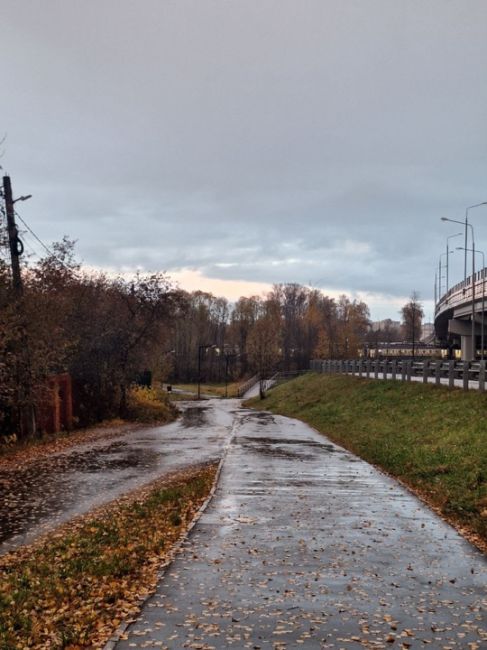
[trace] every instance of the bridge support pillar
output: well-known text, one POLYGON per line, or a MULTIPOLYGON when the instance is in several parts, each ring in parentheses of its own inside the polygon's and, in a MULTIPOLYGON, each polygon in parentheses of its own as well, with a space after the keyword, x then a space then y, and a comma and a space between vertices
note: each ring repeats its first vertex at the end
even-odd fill
POLYGON ((462 361, 470 361, 474 360, 474 348, 472 338, 472 336, 468 336, 462 335, 461 338, 461 357, 462 361))
MULTIPOLYGON (((472 330, 471 321, 462 320, 454 318, 448 321, 448 332, 453 335, 460 336, 461 342, 461 357, 462 361, 470 361, 474 360, 475 345, 476 341, 472 339, 472 330)), ((478 325, 477 323, 475 326, 475 332, 476 336, 480 333, 478 325)))

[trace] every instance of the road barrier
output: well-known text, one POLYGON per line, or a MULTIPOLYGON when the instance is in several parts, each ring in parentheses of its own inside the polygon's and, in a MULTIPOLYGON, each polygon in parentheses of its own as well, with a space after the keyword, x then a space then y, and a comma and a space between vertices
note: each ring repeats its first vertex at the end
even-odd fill
POLYGON ((416 381, 446 386, 450 388, 461 387, 465 390, 471 389, 485 391, 486 369, 486 361, 473 362, 465 361, 448 361, 436 360, 430 361, 357 359, 359 360, 311 360, 309 369, 314 372, 336 374, 351 374, 359 377, 408 381, 416 381))

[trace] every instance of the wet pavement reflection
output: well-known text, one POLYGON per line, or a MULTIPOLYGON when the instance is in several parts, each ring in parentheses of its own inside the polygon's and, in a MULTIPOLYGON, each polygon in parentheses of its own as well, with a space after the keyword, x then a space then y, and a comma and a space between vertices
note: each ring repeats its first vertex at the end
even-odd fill
POLYGON ((223 407, 216 399, 200 403, 180 403, 183 413, 178 421, 165 426, 145 428, 122 434, 107 441, 99 440, 93 443, 79 445, 63 452, 37 459, 34 463, 18 468, 0 469, 0 553, 4 553, 32 540, 40 534, 73 517, 109 501, 166 473, 190 464, 219 458, 232 427, 237 402, 229 399, 223 407))
POLYGON ((431 511, 397 483, 300 422, 286 418, 240 410, 215 496, 139 617, 116 647, 120 650, 131 648, 184 648, 217 649, 240 648, 284 650, 288 648, 431 648, 478 650, 487 646, 487 564, 484 557, 431 511))

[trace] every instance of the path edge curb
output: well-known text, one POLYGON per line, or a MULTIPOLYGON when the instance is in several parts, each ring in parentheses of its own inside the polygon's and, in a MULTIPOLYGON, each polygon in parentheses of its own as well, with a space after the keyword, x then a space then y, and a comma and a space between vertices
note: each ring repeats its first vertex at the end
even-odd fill
MULTIPOLYGON (((184 533, 172 548, 167 558, 161 565, 158 571, 156 585, 155 589, 142 598, 140 600, 138 605, 139 613, 147 602, 154 594, 160 581, 164 578, 165 573, 174 560, 189 536, 191 532, 212 500, 217 489, 222 469, 230 446, 235 436, 235 423, 234 423, 227 443, 223 449, 222 453, 211 489, 206 499, 195 514, 184 533)), ((125 621, 119 626, 104 645, 100 646, 101 650, 114 650, 121 637, 128 629, 132 623, 131 621, 125 621)))

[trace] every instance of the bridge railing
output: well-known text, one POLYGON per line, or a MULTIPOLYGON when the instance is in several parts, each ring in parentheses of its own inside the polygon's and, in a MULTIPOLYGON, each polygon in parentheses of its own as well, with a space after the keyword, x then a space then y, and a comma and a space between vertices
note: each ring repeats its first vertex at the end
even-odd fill
MULTIPOLYGON (((452 287, 443 295, 439 299, 435 306, 435 314, 438 315, 442 310, 450 308, 466 302, 471 301, 473 289, 472 276, 468 276, 465 280, 458 283, 452 287)), ((487 293, 487 287, 483 287, 487 279, 487 268, 483 268, 475 273, 474 279, 475 283, 475 298, 476 302, 481 300, 483 288, 487 293)))
POLYGON ((357 359, 359 360, 311 360, 310 365, 310 370, 321 373, 342 374, 349 374, 366 378, 411 381, 418 381, 424 383, 433 383, 451 388, 460 387, 466 390, 471 389, 485 391, 486 379, 486 361, 473 362, 463 361, 448 361, 436 360, 430 361, 357 359))

